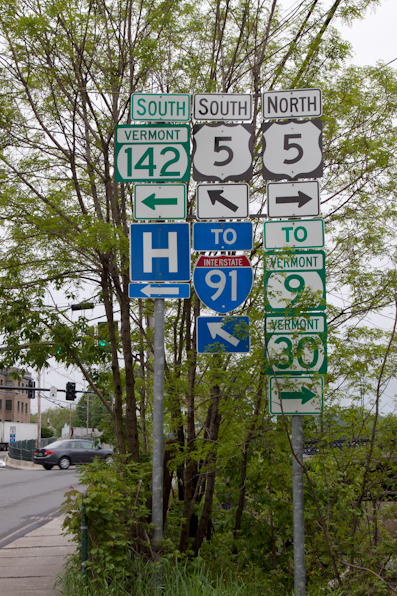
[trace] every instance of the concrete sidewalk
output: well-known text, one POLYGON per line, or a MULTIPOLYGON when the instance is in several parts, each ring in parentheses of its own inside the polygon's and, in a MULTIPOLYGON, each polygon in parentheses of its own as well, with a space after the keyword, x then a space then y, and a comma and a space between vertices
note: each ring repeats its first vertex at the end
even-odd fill
POLYGON ((39 528, 34 530, 20 538, 0 549, 0 596, 8 596, 12 594, 16 596, 56 596, 54 585, 57 575, 62 572, 66 557, 75 551, 76 545, 70 542, 67 537, 62 536, 62 527, 63 517, 58 517, 39 528))

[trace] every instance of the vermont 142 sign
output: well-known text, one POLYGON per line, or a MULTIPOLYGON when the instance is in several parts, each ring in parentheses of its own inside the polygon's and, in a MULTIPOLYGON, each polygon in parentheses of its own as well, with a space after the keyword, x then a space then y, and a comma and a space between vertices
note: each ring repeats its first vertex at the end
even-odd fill
POLYGON ((159 182, 188 181, 190 177, 190 127, 186 124, 173 125, 173 124, 162 124, 132 125, 121 125, 116 127, 115 158, 115 178, 117 182, 159 182))

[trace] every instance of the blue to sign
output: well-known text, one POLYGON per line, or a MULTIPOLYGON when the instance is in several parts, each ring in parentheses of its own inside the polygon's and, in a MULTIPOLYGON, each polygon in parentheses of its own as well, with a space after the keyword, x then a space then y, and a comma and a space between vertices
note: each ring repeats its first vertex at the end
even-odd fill
POLYGON ((131 253, 130 270, 130 277, 131 281, 165 282, 170 281, 181 282, 190 280, 190 227, 188 223, 166 223, 148 224, 139 223, 130 225, 130 249, 131 253))
POLYGON ((167 284, 163 283, 159 284, 135 283, 129 285, 129 298, 156 298, 175 299, 190 298, 190 284, 186 283, 178 284, 175 283, 171 284, 167 284))
POLYGON ((249 316, 231 317, 203 317, 199 316, 197 320, 197 351, 200 353, 218 353, 222 352, 237 353, 248 353, 250 349, 249 326, 249 316))
POLYGON ((229 312, 237 308, 244 302, 252 288, 253 280, 253 271, 250 263, 248 259, 244 254, 240 256, 222 256, 212 257, 200 256, 195 266, 193 277, 195 291, 202 302, 208 307, 219 313, 224 314, 229 312))
POLYGON ((253 230, 251 222, 240 222, 224 223, 214 222, 212 223, 195 223, 193 227, 193 248, 195 251, 230 250, 236 250, 247 251, 253 249, 253 230))

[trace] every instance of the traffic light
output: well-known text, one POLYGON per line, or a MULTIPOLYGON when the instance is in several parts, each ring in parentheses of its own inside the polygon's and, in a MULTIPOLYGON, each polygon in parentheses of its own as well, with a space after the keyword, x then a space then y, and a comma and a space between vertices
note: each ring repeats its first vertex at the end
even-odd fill
POLYGON ((31 379, 29 379, 28 384, 28 398, 30 399, 34 399, 35 397, 35 388, 34 390, 35 385, 35 381, 34 381, 31 379))
POLYGON ((74 382, 67 382, 66 387, 66 400, 73 401, 76 399, 76 383, 74 382))

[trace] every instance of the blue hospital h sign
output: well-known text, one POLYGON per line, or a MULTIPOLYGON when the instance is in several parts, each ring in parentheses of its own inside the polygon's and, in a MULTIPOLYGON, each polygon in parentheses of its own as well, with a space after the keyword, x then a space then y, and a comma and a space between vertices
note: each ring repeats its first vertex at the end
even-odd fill
POLYGON ((136 281, 165 282, 173 281, 177 282, 190 281, 190 225, 186 223, 162 223, 150 224, 139 223, 130 225, 130 278, 132 282, 136 281))

